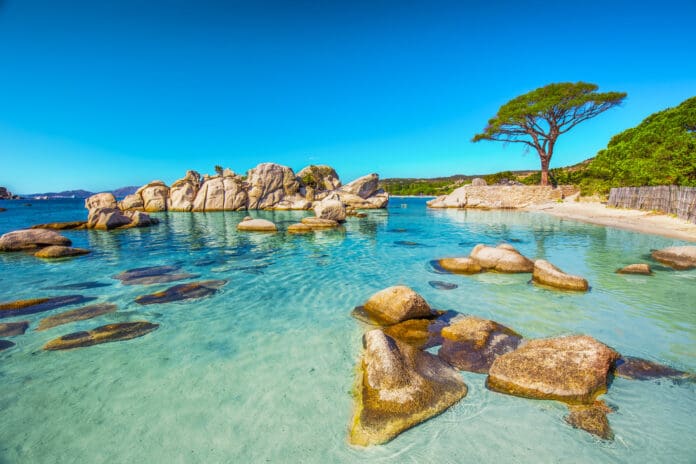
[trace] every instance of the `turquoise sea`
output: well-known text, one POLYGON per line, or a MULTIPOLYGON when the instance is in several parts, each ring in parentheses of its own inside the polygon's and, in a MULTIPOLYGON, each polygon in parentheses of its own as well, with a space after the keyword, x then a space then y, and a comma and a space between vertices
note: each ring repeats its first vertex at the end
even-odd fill
MULTIPOLYGON (((111 232, 66 231, 76 246, 92 249, 91 255, 61 262, 43 262, 26 253, 0 253, 0 301, 79 293, 119 305, 115 313, 38 332, 34 330, 40 318, 74 308, 69 307, 1 321, 31 320, 27 334, 9 338, 17 345, 0 353, 0 463, 350 463, 354 462, 411 463, 511 462, 520 463, 690 463, 696 462, 696 384, 687 382, 615 380, 603 399, 617 411, 608 416, 616 439, 605 442, 565 424, 566 407, 559 403, 521 399, 487 391, 481 374, 461 373, 470 389, 468 395, 450 410, 406 432, 388 444, 365 449, 348 446, 345 435, 352 411, 351 391, 364 328, 349 313, 377 290, 400 283, 413 287, 435 308, 460 311, 496 320, 531 338, 585 332, 627 355, 638 356, 696 373, 696 271, 675 272, 659 267, 652 277, 615 275, 615 268, 647 260, 651 249, 682 243, 676 240, 556 219, 539 213, 427 210, 423 199, 392 198, 389 210, 371 211, 366 219, 349 218, 343 229, 304 236, 240 233, 234 227, 247 213, 161 213, 158 227, 111 232), (568 272, 585 276, 593 288, 586 294, 556 292, 529 285, 530 275, 483 274, 471 277, 435 273, 429 262, 437 257, 467 255, 476 243, 496 244, 507 241, 531 258, 546 258, 568 272), (225 279, 230 282, 217 295, 201 300, 144 306, 134 303, 134 297, 175 285, 125 286, 111 276, 127 269, 173 263, 203 279, 225 279), (43 343, 59 336, 112 322, 143 319, 160 324, 159 329, 141 338, 66 351, 42 352, 43 343), (81 291, 47 288, 95 280, 108 285, 81 291), (433 288, 429 281, 445 281, 459 286, 451 291, 433 288)), ((86 218, 82 200, 0 202, 0 233, 44 222, 86 218)), ((255 212, 251 215, 276 221, 282 229, 308 212, 255 212)))

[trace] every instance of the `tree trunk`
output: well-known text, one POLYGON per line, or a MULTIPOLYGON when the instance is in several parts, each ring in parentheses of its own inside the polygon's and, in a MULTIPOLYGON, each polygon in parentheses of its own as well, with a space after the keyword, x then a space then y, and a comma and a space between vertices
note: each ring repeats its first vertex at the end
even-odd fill
POLYGON ((545 186, 549 185, 549 178, 548 174, 549 168, 549 159, 544 157, 541 157, 541 180, 540 184, 541 186, 545 186))

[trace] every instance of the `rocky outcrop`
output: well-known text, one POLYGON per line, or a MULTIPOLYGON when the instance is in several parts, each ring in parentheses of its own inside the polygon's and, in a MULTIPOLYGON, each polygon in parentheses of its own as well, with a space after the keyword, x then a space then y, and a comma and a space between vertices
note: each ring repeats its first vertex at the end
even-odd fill
POLYGON ((85 208, 90 211, 99 209, 104 208, 109 208, 114 209, 118 207, 117 202, 113 194, 109 192, 99 193, 91 196, 85 199, 85 208))
POLYGON ((591 337, 582 335, 575 335, 555 338, 531 340, 523 344, 516 350, 496 358, 490 368, 487 383, 488 388, 503 393, 535 399, 551 399, 573 404, 591 404, 598 395, 606 391, 609 371, 620 356, 617 352, 591 337))
POLYGON ((172 211, 180 211, 184 212, 191 211, 201 184, 201 177, 199 173, 192 170, 188 170, 185 177, 174 182, 169 189, 169 196, 167 200, 167 210, 172 211))
POLYGON ((383 332, 395 340, 408 344, 420 349, 427 349, 442 344, 442 338, 441 333, 443 329, 448 324, 446 315, 435 319, 411 319, 389 326, 382 328, 383 332))
POLYGON ((248 207, 248 194, 241 177, 229 172, 227 176, 215 176, 204 181, 199 190, 193 203, 192 211, 233 211, 246 210, 248 207))
POLYGON ((512 330, 494 321, 471 316, 465 316, 453 319, 448 326, 442 329, 442 336, 443 342, 438 354, 440 358, 459 370, 481 373, 487 373, 494 360, 499 356, 515 350, 523 338, 512 330))
POLYGON ((676 246, 652 251, 652 258, 661 263, 678 270, 686 270, 696 268, 696 246, 676 246))
POLYGON ((434 313, 423 297, 410 288, 405 286, 394 286, 382 290, 372 295, 360 308, 370 320, 380 325, 390 325, 402 322, 410 319, 427 318, 433 317, 434 313))
POLYGON ((246 218, 237 225, 237 230, 242 231, 267 232, 276 232, 277 228, 275 224, 268 220, 262 219, 258 219, 246 218))
MULTIPOLYGON (((329 192, 337 189, 342 186, 337 173, 332 167, 324 165, 311 165, 304 168, 297 173, 297 177, 304 186, 311 189, 314 194, 322 192, 329 192)), ((314 200, 313 196, 310 201, 314 200)))
POLYGON ((144 210, 144 205, 143 200, 140 194, 131 194, 126 196, 123 200, 118 203, 118 207, 123 211, 129 211, 144 210))
POLYGON ((461 187, 448 194, 429 201, 428 206, 432 208, 471 208, 494 209, 513 209, 527 207, 531 205, 551 202, 560 200, 566 196, 576 193, 577 189, 570 186, 560 186, 556 188, 549 186, 512 186, 508 185, 484 186, 476 185, 472 183, 461 187))
MULTIPOLYGON (((132 209, 120 209, 114 197, 111 193, 102 193, 91 196, 85 200, 85 205, 88 210, 88 218, 85 226, 90 229, 105 230, 109 230, 121 228, 140 227, 146 227, 157 223, 158 221, 145 213, 132 209)), ((146 189, 145 187, 141 188, 139 192, 147 190, 147 195, 161 194, 162 190, 160 185, 155 185, 146 189)), ((158 204, 160 196, 153 196, 149 204, 152 209, 158 204)))
POLYGON ((335 194, 330 197, 328 197, 321 201, 315 203, 314 210, 317 218, 333 220, 333 221, 342 222, 346 220, 346 206, 341 200, 340 202, 338 194, 335 194))
POLYGON ((578 276, 567 274, 549 262, 541 259, 534 262, 532 281, 535 283, 564 290, 583 291, 589 290, 589 285, 586 279, 578 276))
POLYGON ((377 328, 364 334, 364 352, 359 364, 359 369, 355 390, 355 408, 349 434, 350 444, 366 446, 387 442, 405 430, 443 412, 466 395, 467 387, 457 372, 433 355, 393 339, 377 328))
POLYGON ((73 257, 88 254, 92 252, 86 249, 69 247, 67 246, 60 246, 54 245, 43 248, 34 254, 35 257, 46 259, 55 259, 60 258, 73 257))
POLYGON ((292 170, 288 167, 272 163, 261 163, 257 167, 252 169, 248 172, 247 181, 249 185, 249 193, 248 191, 249 200, 248 209, 259 209, 270 208, 277 204, 287 196, 293 196, 299 192, 300 184, 292 170))
POLYGON ((13 194, 4 187, 0 187, 0 200, 6 200, 13 199, 13 194))
POLYGON ((143 203, 143 208, 145 212, 157 212, 166 211, 170 189, 163 181, 155 180, 137 190, 135 194, 141 196, 143 203))
POLYGON ((64 324, 78 321, 91 319, 102 315, 114 312, 118 309, 115 304, 107 303, 100 303, 98 304, 92 305, 68 311, 47 317, 41 320, 36 330, 41 331, 64 324))
POLYGON ((129 322, 110 324, 98 327, 90 331, 75 332, 50 341, 44 345, 43 350, 63 350, 131 339, 143 336, 157 329, 160 325, 144 321, 136 321, 134 322, 129 322))
POLYGON ((147 295, 143 295, 136 298, 135 302, 141 305, 159 304, 163 303, 208 297, 216 293, 223 286, 228 282, 225 280, 209 280, 177 285, 169 288, 163 291, 147 295))
POLYGON ((69 246, 73 243, 67 238, 52 230, 44 229, 27 229, 23 230, 13 231, 0 236, 0 251, 21 251, 41 248, 52 245, 69 246))
POLYGON ((633 264, 629 265, 617 270, 616 273, 623 274, 632 274, 647 275, 651 275, 652 271, 649 265, 642 263, 637 264, 633 264))

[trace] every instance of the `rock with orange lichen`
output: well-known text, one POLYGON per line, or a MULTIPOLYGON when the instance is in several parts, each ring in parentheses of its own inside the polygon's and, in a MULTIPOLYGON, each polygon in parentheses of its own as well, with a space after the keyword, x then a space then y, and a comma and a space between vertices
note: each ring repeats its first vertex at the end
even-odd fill
POLYGON ((613 440, 614 436, 607 417, 613 410, 602 401, 596 401, 589 405, 573 405, 569 406, 570 413, 565 419, 567 423, 576 428, 584 430, 605 440, 613 440))

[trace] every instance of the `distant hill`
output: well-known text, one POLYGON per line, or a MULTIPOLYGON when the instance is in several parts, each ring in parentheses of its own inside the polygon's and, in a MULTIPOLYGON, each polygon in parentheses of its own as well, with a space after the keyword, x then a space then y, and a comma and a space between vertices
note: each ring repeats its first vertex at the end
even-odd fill
POLYGON ((133 194, 141 187, 138 186, 129 186, 125 187, 122 187, 111 191, 112 194, 118 199, 122 198, 128 195, 133 194))
MULTIPOLYGON (((95 192, 86 191, 86 190, 79 189, 77 190, 72 190, 57 192, 22 194, 20 197, 34 199, 64 199, 68 198, 81 199, 85 199, 95 194, 95 192)), ((128 195, 134 193, 140 187, 136 186, 128 186, 126 187, 122 187, 111 191, 118 200, 128 195)))

